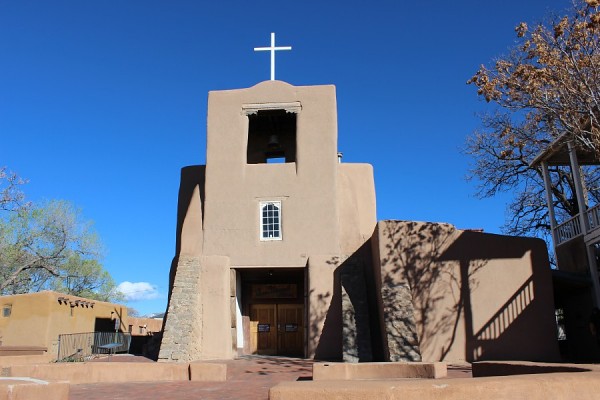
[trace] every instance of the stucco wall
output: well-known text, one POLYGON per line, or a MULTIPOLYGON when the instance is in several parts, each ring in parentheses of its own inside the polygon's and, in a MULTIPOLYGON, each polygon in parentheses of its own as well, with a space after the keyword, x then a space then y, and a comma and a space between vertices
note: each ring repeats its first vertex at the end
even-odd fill
POLYGON ((56 356, 58 348, 58 335, 64 334, 90 332, 94 331, 96 318, 121 318, 120 330, 127 331, 127 310, 125 306, 104 302, 48 291, 44 292, 0 297, 0 304, 12 304, 11 317, 0 317, 0 335, 3 346, 42 346, 47 348, 50 355, 56 356), (59 301, 60 297, 69 299, 59 301))
POLYGON ((132 336, 142 336, 151 335, 160 332, 162 329, 163 322, 162 318, 158 319, 154 318, 128 317, 124 322, 125 327, 125 331, 129 331, 129 326, 131 326, 131 332, 132 336))
POLYGON ((340 244, 341 254, 351 255, 355 252, 367 241, 371 238, 376 224, 376 200, 372 166, 368 164, 357 164, 339 163, 338 168, 338 175, 337 179, 338 189, 338 202, 340 225, 340 244))
POLYGON ((52 298, 51 293, 39 293, 35 295, 23 294, 25 295, 4 296, 0 297, 2 305, 11 305, 11 315, 8 317, 0 317, 0 338, 3 346, 41 346, 50 349, 51 345, 47 340, 48 332, 48 320, 50 312, 50 302, 52 298))
POLYGON ((229 256, 233 265, 305 266, 310 254, 338 254, 340 250, 337 205, 337 121, 335 91, 333 86, 296 87, 280 81, 266 81, 248 89, 210 92, 208 103, 206 188, 204 208, 204 254, 229 256), (241 111, 246 104, 276 103, 300 102, 302 108, 297 112, 296 163, 274 164, 246 164, 246 154, 248 135, 248 116, 241 111), (281 200, 283 241, 259 241, 259 204, 261 200, 281 200))
MULTIPOLYGON (((58 349, 58 335, 63 334, 73 333, 94 332, 96 318, 101 318, 112 319, 119 318, 120 322, 119 326, 121 331, 127 332, 126 319, 127 321, 127 310, 126 306, 111 303, 94 301, 93 307, 89 306, 77 305, 72 308, 70 303, 66 304, 60 304, 55 299, 50 301, 50 318, 48 324, 48 341, 53 343, 53 348, 58 349), (69 308, 73 311, 72 316, 69 308)), ((67 296, 71 302, 78 299, 90 302, 90 300, 71 296, 67 296)))
POLYGON ((232 284, 224 281, 231 268, 257 267, 266 268, 291 267, 308 267, 307 351, 310 357, 341 358, 341 303, 338 267, 362 247, 371 236, 376 222, 375 195, 372 166, 365 164, 339 164, 337 156, 337 120, 335 86, 296 87, 280 81, 267 81, 247 89, 209 92, 207 138, 207 166, 186 167, 182 170, 178 209, 177 246, 172 287, 159 359, 184 361, 198 359, 233 357, 231 336, 236 337, 226 301, 230 301, 232 284), (284 108, 291 104, 296 117, 296 161, 292 163, 272 164, 247 164, 249 125, 248 108, 284 108), (260 241, 259 203, 266 200, 281 201, 282 240, 260 241), (219 263, 206 263, 211 257, 219 263))
MULTIPOLYGON (((513 237, 457 230, 452 225, 403 221, 380 221, 377 226, 374 243, 377 262, 375 266, 380 292, 408 285, 412 294, 415 320, 421 354, 424 361, 492 360, 513 359, 542 361, 559 359, 555 330, 551 276, 545 243, 538 239, 513 237)), ((389 334, 391 326, 396 325, 394 304, 387 304, 384 297, 382 309, 386 310, 380 317, 388 334, 383 338, 392 352, 397 338, 389 334)))
POLYGON ((202 254, 203 238, 203 221, 202 204, 204 196, 205 187, 205 166, 189 166, 182 169, 178 199, 176 242, 176 254, 186 256, 197 257, 202 254))

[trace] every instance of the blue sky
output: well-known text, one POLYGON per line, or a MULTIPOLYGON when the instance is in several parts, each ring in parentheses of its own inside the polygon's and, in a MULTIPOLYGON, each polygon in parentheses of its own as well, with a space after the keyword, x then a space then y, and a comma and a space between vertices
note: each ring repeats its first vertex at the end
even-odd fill
POLYGON ((270 32, 277 32, 277 45, 294 47, 292 51, 277 53, 277 79, 296 85, 334 84, 337 88, 339 149, 347 162, 367 162, 374 166, 379 218, 448 222, 460 228, 483 228, 487 232, 500 233, 508 195, 486 200, 474 198, 475 183, 465 181, 470 159, 461 153, 467 135, 478 126, 477 113, 490 108, 476 96, 475 88, 464 84, 480 66, 507 52, 515 42, 514 28, 520 21, 535 22, 554 11, 560 13, 570 6, 570 0, 440 1, 256 1, 188 1, 0 0, 0 163, 30 181, 24 190, 30 200, 59 199, 72 200, 95 225, 107 251, 103 263, 117 283, 130 282, 131 297, 128 304, 143 313, 164 311, 167 300, 169 267, 175 251, 176 209, 180 167, 205 163, 207 91, 249 87, 269 78, 269 53, 255 53, 252 48, 269 45, 270 32))

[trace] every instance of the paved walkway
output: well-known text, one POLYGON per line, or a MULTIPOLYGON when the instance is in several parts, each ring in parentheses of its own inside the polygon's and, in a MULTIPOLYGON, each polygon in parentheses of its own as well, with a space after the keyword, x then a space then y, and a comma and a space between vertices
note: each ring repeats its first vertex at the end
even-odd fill
MULTIPOLYGON (((71 385, 70 400, 105 400, 109 399, 122 400, 186 400, 195 399, 210 400, 217 399, 221 400, 238 399, 267 400, 269 388, 283 381, 308 380, 312 379, 312 360, 278 357, 254 356, 225 361, 228 369, 226 382, 194 382, 188 381, 123 383, 109 384, 105 383, 93 384, 71 385)), ((458 378, 463 377, 471 377, 470 366, 448 365, 448 377, 458 378)), ((116 356, 111 358, 111 362, 143 361, 137 357, 122 357, 116 356)))
MULTIPOLYGON (((178 400, 201 399, 205 400, 220 399, 226 400, 231 399, 268 399, 268 389, 281 381, 292 381, 302 379, 311 379, 312 373, 312 360, 277 357, 253 357, 225 361, 228 369, 226 382, 193 382, 189 381, 124 383, 106 384, 108 383, 72 385, 69 400, 154 400, 162 399, 178 400)), ((134 357, 119 357, 111 357, 111 362, 119 362, 134 361, 134 357)))

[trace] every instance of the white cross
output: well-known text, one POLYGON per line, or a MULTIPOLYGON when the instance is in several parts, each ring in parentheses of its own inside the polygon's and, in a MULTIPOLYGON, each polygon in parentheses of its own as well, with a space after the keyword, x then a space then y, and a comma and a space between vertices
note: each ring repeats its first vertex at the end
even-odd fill
POLYGON ((291 50, 292 48, 291 46, 277 47, 275 47, 275 33, 271 33, 271 46, 269 47, 256 47, 255 46, 254 51, 270 51, 271 53, 271 80, 275 80, 275 51, 282 50, 291 50))

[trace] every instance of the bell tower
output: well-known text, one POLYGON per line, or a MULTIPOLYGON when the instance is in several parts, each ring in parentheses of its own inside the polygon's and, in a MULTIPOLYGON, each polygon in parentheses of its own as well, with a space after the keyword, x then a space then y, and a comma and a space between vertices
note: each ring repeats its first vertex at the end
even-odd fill
POLYGON ((206 165, 184 169, 180 194, 178 233, 179 245, 172 269, 173 281, 159 360, 227 359, 239 354, 275 354, 307 357, 334 358, 341 356, 341 329, 323 333, 324 320, 341 323, 341 310, 330 311, 337 267, 369 239, 375 226, 375 199, 371 166, 364 164, 340 164, 338 159, 336 94, 334 85, 310 86, 294 86, 281 81, 269 80, 250 88, 209 92, 208 104, 206 165))

